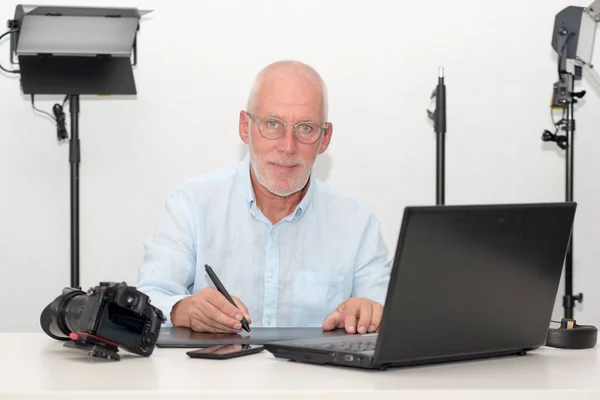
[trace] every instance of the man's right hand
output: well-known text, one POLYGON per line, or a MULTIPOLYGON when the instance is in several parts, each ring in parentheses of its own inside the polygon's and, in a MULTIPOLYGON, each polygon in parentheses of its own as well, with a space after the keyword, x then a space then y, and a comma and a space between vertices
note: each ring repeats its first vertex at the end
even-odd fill
POLYGON ((232 296, 232 298, 239 308, 234 307, 219 291, 211 287, 206 287, 194 295, 186 298, 177 303, 173 308, 171 312, 171 319, 173 326, 190 328, 195 331, 201 332, 224 333, 238 333, 242 330, 241 322, 243 316, 250 324, 251 322, 248 311, 246 307, 239 298, 232 296))

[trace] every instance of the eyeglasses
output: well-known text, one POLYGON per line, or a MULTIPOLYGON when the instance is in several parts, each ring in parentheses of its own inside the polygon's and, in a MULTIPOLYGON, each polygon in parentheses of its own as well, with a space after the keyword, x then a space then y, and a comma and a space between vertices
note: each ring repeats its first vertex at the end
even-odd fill
POLYGON ((247 113, 252 121, 257 124, 261 135, 268 140, 275 140, 283 136, 288 125, 294 126, 294 134, 297 140, 305 144, 313 144, 320 138, 321 134, 325 131, 326 127, 313 122, 286 123, 279 119, 270 117, 259 118, 247 113))

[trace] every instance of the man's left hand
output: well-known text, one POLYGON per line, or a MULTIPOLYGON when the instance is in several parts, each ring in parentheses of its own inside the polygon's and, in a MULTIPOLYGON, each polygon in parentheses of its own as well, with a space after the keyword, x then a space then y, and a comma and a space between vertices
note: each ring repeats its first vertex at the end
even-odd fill
POLYGON ((345 328, 346 332, 352 334, 357 332, 361 334, 369 332, 377 332, 380 324, 383 312, 383 306, 377 302, 364 298, 350 298, 339 305, 324 321, 322 328, 327 331, 340 328, 345 328))

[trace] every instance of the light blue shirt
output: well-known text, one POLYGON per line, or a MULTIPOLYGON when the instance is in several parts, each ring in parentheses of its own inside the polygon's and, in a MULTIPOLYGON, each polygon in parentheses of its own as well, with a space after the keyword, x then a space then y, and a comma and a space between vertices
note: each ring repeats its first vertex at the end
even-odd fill
POLYGON ((204 269, 205 263, 210 265, 230 294, 238 297, 247 307, 254 326, 319 326, 340 303, 351 297, 365 297, 384 304, 390 274, 391 258, 382 238, 377 218, 356 200, 338 193, 318 179, 310 177, 308 192, 292 213, 274 225, 257 208, 250 178, 249 156, 243 160, 227 167, 186 181, 171 193, 157 222, 154 233, 145 243, 145 256, 139 272, 138 289, 150 296, 151 303, 163 311, 167 320, 166 326, 171 326, 170 313, 173 306, 182 299, 196 293, 208 285, 214 287, 204 269))

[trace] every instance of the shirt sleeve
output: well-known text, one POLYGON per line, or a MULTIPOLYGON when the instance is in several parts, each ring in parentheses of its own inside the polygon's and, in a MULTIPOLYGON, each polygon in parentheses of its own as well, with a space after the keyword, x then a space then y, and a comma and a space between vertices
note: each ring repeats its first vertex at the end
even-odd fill
POLYGON ((169 196, 157 221, 154 232, 144 243, 144 257, 139 272, 137 288, 150 297, 151 304, 160 309, 166 317, 165 325, 172 326, 170 315, 172 309, 175 304, 184 298, 191 295, 190 289, 193 285, 195 273, 195 261, 196 257, 194 221, 181 193, 175 191, 169 196))
POLYGON ((376 217, 371 214, 364 232, 357 256, 357 261, 354 274, 352 297, 356 297, 367 298, 371 300, 376 301, 383 305, 385 301, 389 282, 392 262, 391 254, 389 253, 380 231, 380 225, 376 217))

